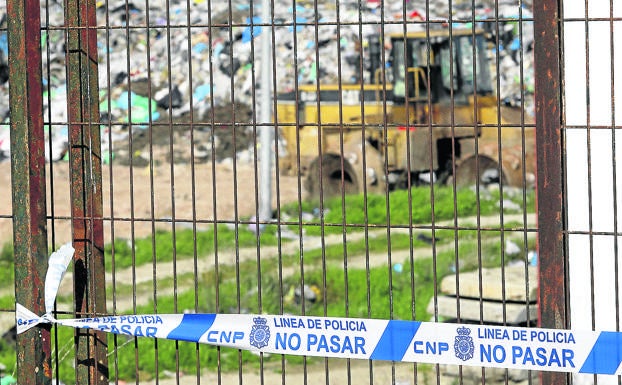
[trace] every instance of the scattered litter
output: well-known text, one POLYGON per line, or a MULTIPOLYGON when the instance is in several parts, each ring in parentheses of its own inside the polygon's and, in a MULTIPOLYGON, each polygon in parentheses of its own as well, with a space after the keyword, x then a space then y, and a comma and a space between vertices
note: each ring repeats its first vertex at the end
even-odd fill
POLYGON ((5 375, 6 367, 7 366, 2 363, 0 363, 0 385, 12 385, 17 383, 16 379, 13 376, 9 375, 5 375))
POLYGON ((509 239, 506 239, 505 244, 505 253, 510 256, 518 255, 521 251, 521 248, 514 242, 509 239))
POLYGON ((259 223, 256 216, 252 216, 249 221, 250 222, 248 225, 248 230, 250 231, 257 236, 258 236, 262 233, 265 228, 265 224, 261 223, 259 223))
POLYGON ((0 380, 0 385, 10 385, 17 384, 17 380, 12 376, 10 375, 9 375, 2 377, 0 380))
POLYGON ((436 241, 438 241, 438 239, 437 238, 433 238, 423 233, 418 233, 416 237, 416 239, 425 243, 431 245, 436 241))
MULTIPOLYGON (((504 199, 503 202, 503 210, 506 211, 519 211, 521 210, 521 206, 513 201, 509 199, 504 199)), ((499 205, 501 204, 499 201, 499 205)))
MULTIPOLYGON (((306 302, 314 303, 321 297, 321 293, 320 288, 315 285, 304 285, 304 298, 306 302)), ((296 303, 300 303, 303 297, 301 294, 301 289, 298 285, 294 291, 294 296, 296 303)))
POLYGON ((436 174, 433 172, 424 172, 419 174, 419 180, 427 184, 431 184, 436 182, 436 174))
POLYGON ((533 250, 528 253, 528 261, 531 267, 532 266, 538 266, 538 255, 537 251, 533 251, 533 250))
POLYGON ((397 273, 402 273, 403 271, 403 265, 400 263, 395 263, 393 266, 393 271, 397 273))
POLYGON ((295 232, 288 228, 284 227, 283 226, 279 234, 276 235, 280 235, 281 239, 290 240, 297 240, 300 238, 298 233, 295 232))
MULTIPOLYGON (((191 114, 193 123, 227 123, 212 130, 213 134, 195 140, 195 148, 206 149, 212 147, 211 141, 237 126, 236 146, 216 148, 217 161, 237 156, 232 151, 246 151, 238 160, 249 161, 248 151, 254 147, 253 138, 246 134, 253 121, 253 109, 257 104, 256 90, 262 89, 259 73, 261 67, 260 38, 269 32, 274 42, 274 54, 277 77, 275 92, 290 92, 298 85, 322 83, 347 83, 369 76, 370 48, 366 41, 369 36, 379 34, 384 21, 385 34, 402 31, 401 20, 409 23, 408 28, 423 28, 426 17, 437 26, 452 19, 456 28, 471 28, 473 23, 489 32, 490 42, 499 41, 498 55, 499 68, 490 72, 499 78, 499 96, 503 104, 524 107, 529 114, 533 114, 533 26, 531 20, 530 2, 482 0, 475 5, 475 15, 469 3, 456 3, 451 9, 445 1, 428 2, 421 0, 387 4, 376 0, 345 0, 337 7, 331 2, 320 2, 313 7, 297 3, 294 7, 281 1, 276 3, 270 21, 275 27, 265 28, 261 15, 261 3, 216 2, 211 5, 211 16, 205 10, 205 0, 154 2, 145 10, 143 4, 117 0, 109 3, 97 2, 97 21, 108 20, 109 30, 100 29, 98 41, 101 128, 114 140, 101 140, 106 162, 123 162, 126 157, 116 152, 124 141, 127 148, 128 136, 152 123, 172 123, 166 130, 188 131, 190 125, 177 123, 188 122, 191 114), (221 25, 217 28, 165 28, 169 26, 186 25, 221 25), (489 21, 497 15, 502 21, 497 24, 489 21)), ((45 95, 44 117, 52 144, 47 160, 58 161, 66 158, 67 102, 66 82, 65 33, 46 29, 42 34, 45 95)), ((5 30, 0 32, 0 122, 8 122, 8 38, 5 30)), ((42 10, 51 25, 64 25, 62 3, 41 1, 42 10)), ((0 130, 0 162, 9 158, 6 130, 0 130)), ((6 5, 0 5, 0 20, 6 20, 6 5)), ((153 132, 154 139, 161 135, 168 140, 171 132, 153 132)), ((420 175, 427 182, 433 182, 435 175, 420 175)), ((133 141, 133 148, 146 152, 146 148, 133 141)), ((174 140, 187 140, 187 136, 174 134, 174 140)), ((187 154, 176 158, 188 161, 191 155, 187 154)), ((390 58, 386 57, 386 65, 390 68, 390 58)), ((199 152, 206 161, 212 159, 199 152)))

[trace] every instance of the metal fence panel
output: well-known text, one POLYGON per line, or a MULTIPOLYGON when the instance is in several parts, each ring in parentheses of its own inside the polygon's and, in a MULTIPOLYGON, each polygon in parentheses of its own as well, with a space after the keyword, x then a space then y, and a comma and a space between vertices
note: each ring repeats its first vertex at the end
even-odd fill
MULTIPOLYGON (((569 231, 570 184, 564 144, 569 126, 564 120, 567 83, 564 60, 574 48, 561 45, 572 22, 584 22, 578 15, 564 20, 561 1, 421 1, 249 2, 200 0, 32 2, 0 1, 0 12, 9 14, 0 25, 0 113, 8 112, 7 84, 11 85, 11 114, 0 126, 11 133, 13 211, 0 211, 0 225, 12 223, 3 242, 13 242, 14 255, 0 259, 17 277, 1 288, 3 315, 13 315, 15 298, 37 311, 45 250, 72 240, 78 251, 70 276, 60 290, 56 312, 78 316, 154 313, 260 313, 442 321, 565 328, 573 326, 568 239, 573 235, 603 235, 593 228, 569 231), (10 81, 1 78, 7 55, 10 81)), ((49 339, 43 327, 18 339, 19 371, 9 366, 6 373, 33 382, 122 383, 298 383, 319 382, 416 384, 467 383, 569 383, 570 375, 416 364, 265 355, 189 343, 76 332, 54 327, 49 339)), ((614 53, 614 3, 609 14, 593 18, 610 26, 610 51, 614 53)), ((611 114, 615 117, 615 87, 611 87, 611 114)), ((597 279, 591 267, 592 287, 597 279)))
MULTIPOLYGON (((619 330, 620 324, 619 290, 620 286, 618 241, 619 205, 618 137, 621 117, 619 99, 620 91, 619 66, 622 37, 620 27, 621 10, 618 4, 612 3, 587 2, 574 4, 566 3, 563 8, 564 100, 566 109, 562 127, 567 150, 565 155, 567 212, 566 221, 568 252, 568 289, 569 321, 573 328, 619 330)), ((620 380, 614 377, 577 375, 572 378, 575 383, 596 383, 603 384, 616 383, 620 380)))

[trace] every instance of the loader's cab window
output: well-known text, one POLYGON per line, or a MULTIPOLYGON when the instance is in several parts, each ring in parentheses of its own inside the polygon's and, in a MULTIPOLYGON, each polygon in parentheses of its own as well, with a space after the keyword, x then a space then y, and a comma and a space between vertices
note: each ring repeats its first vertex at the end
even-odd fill
POLYGON ((435 102, 453 97, 457 103, 476 92, 481 95, 489 94, 493 91, 485 46, 486 41, 483 34, 463 34, 456 32, 451 45, 448 36, 433 36, 428 43, 425 36, 414 37, 405 39, 398 37, 392 39, 391 61, 393 72, 393 94, 395 103, 414 102, 435 102), (432 92, 428 100, 428 91, 432 92))
POLYGON ((441 74, 444 94, 448 97, 453 94, 454 98, 465 98, 475 92, 481 95, 489 94, 493 91, 491 81, 485 47, 485 40, 483 35, 476 35, 475 39, 470 35, 454 37, 453 45, 450 46, 448 39, 440 47, 438 58, 440 62, 441 74), (451 51, 453 47, 453 54, 451 51))
POLYGON ((398 40, 394 40, 392 43, 391 63, 393 71, 393 93, 395 98, 398 99, 404 100, 406 91, 406 65, 404 43, 398 40))
POLYGON ((428 63, 434 64, 428 58, 428 48, 425 39, 398 39, 392 40, 392 46, 391 61, 393 72, 393 89, 394 101, 398 103, 404 103, 407 98, 411 101, 427 101, 428 97, 428 63))

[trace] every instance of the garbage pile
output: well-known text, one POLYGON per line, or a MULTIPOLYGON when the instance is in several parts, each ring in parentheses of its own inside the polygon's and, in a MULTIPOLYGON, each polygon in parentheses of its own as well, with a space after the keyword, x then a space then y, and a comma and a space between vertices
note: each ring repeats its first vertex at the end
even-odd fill
MULTIPOLYGON (((454 28, 472 28, 472 20, 487 29, 499 52, 499 75, 499 94, 504 104, 518 106, 533 93, 533 29, 529 4, 520 9, 516 0, 501 1, 497 12, 491 0, 484 0, 473 10, 471 2, 453 1, 450 8, 447 0, 431 1, 428 11, 424 0, 382 3, 377 0, 326 2, 276 2, 272 18, 267 24, 261 20, 261 2, 219 2, 207 0, 153 0, 146 3, 121 0, 97 3, 97 18, 100 28, 98 36, 100 114, 104 160, 138 164, 150 137, 169 147, 170 142, 188 143, 190 127, 193 127, 194 157, 198 160, 224 159, 254 150, 252 122, 260 120, 258 105, 263 96, 261 81, 261 36, 270 32, 275 49, 269 58, 276 92, 288 92, 303 84, 356 82, 359 78, 359 57, 367 62, 366 37, 382 32, 403 31, 405 21, 409 28, 425 28, 427 18, 434 27, 452 22, 454 28), (497 16, 505 21, 497 23, 485 22, 497 16), (235 137, 226 128, 237 127, 235 137), (132 134, 132 147, 127 145, 132 134)), ((67 158, 65 36, 62 30, 50 29, 42 34, 44 98, 44 121, 53 123, 46 126, 46 135, 51 136, 52 149, 46 155, 50 162, 67 158)), ((8 122, 9 109, 8 90, 6 15, 5 4, 0 4, 0 121, 8 122)), ((55 27, 63 24, 64 11, 60 1, 42 2, 42 19, 55 27)), ((9 157, 9 127, 4 123, 0 128, 0 161, 9 157)), ((184 162, 189 159, 189 150, 173 155, 173 161, 184 162)), ((533 106, 525 100, 527 112, 532 113, 533 106)))

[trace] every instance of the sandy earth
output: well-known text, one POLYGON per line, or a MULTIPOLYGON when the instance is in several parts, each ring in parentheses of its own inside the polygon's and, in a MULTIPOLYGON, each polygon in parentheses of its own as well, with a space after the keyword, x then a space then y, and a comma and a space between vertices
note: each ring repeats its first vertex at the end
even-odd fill
MULTIPOLYGON (((214 166, 210 163, 195 164, 194 174, 188 164, 165 165, 155 166, 152 171, 149 167, 129 167, 117 165, 103 167, 103 199, 105 223, 105 238, 108 243, 114 230, 115 238, 143 237, 152 233, 152 226, 170 230, 173 217, 180 227, 189 227, 194 217, 200 226, 205 226, 215 219, 219 221, 232 221, 252 217, 258 210, 258 193, 255 187, 256 175, 253 163, 222 162, 214 166)), ((48 187, 48 213, 57 219, 48 221, 48 237, 54 236, 57 246, 71 240, 69 173, 67 162, 57 162, 52 164, 53 182, 53 191, 48 187)), ((0 224, 0 240, 3 244, 12 239, 10 162, 0 163, 0 224)), ((277 199, 282 203, 293 202, 305 194, 298 189, 298 177, 281 176, 273 181, 272 203, 276 208, 277 199), (278 193, 275 186, 279 182, 278 193)), ((47 176, 51 174, 48 163, 47 176)))
MULTIPOLYGON (((151 169, 145 166, 132 168, 114 163, 110 166, 104 166, 103 173, 104 240, 107 245, 114 239, 135 239, 151 235, 155 229, 172 230, 172 218, 176 219, 176 228, 187 228, 192 226, 193 217, 197 222, 197 228, 208 227, 215 220, 233 222, 237 219, 247 219, 255 215, 258 209, 258 193, 255 188, 256 174, 252 163, 222 161, 218 164, 206 163, 196 164, 193 173, 189 164, 161 165, 151 169)), ((68 162, 57 162, 45 165, 48 180, 47 203, 48 216, 55 218, 47 221, 48 245, 61 245, 71 240, 70 201, 70 187, 68 162)), ((9 161, 0 162, 0 245, 9 244, 13 238, 11 176, 11 166, 9 161)), ((298 190, 298 177, 280 176, 278 180, 274 178, 272 200, 275 208, 277 201, 286 203, 298 200, 305 193, 298 190)), ((13 324, 13 315, 0 311, 0 331, 4 331, 13 324)), ((64 285, 69 286, 70 280, 65 278, 64 285)), ((170 269, 160 269, 170 275, 170 269)))
MULTIPOLYGON (((324 362, 315 362, 306 366, 300 365, 295 366, 285 363, 285 370, 282 371, 281 363, 271 363, 263 368, 244 368, 239 372, 222 373, 214 372, 205 373, 199 378, 194 375, 187 374, 179 378, 160 379, 157 383, 162 385, 185 384, 183 385, 216 384, 231 385, 235 384, 256 385, 291 385, 326 384, 381 385, 436 384, 436 371, 430 367, 418 370, 415 378, 415 365, 411 363, 397 363, 393 365, 389 362, 372 362, 361 360, 347 360, 331 359, 324 362)), ((451 384, 454 379, 443 379, 439 384, 451 384)), ((146 384, 157 384, 153 381, 146 384)))
MULTIPOLYGON (((330 359, 324 362, 310 364, 305 367, 301 365, 293 366, 286 363, 284 372, 280 363, 267 365, 262 370, 258 368, 244 368, 240 371, 225 373, 212 372, 203 374, 198 378, 194 375, 187 374, 178 378, 174 377, 157 381, 145 382, 150 385, 185 385, 216 384, 231 385, 235 384, 254 385, 318 385, 322 384, 359 385, 450 385, 460 384, 471 385, 484 383, 491 384, 502 384, 525 385, 529 383, 529 371, 511 370, 507 372, 509 382, 506 382, 506 370, 486 368, 485 373, 485 382, 482 378, 482 369, 478 367, 460 367, 444 365, 416 365, 412 363, 394 363, 382 361, 350 360, 330 359)), ((533 381, 538 378, 537 374, 531 374, 533 381)))

